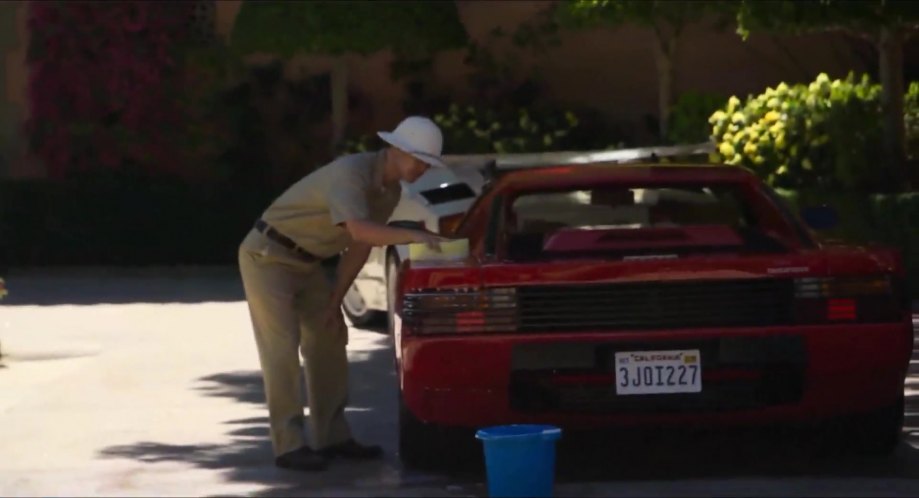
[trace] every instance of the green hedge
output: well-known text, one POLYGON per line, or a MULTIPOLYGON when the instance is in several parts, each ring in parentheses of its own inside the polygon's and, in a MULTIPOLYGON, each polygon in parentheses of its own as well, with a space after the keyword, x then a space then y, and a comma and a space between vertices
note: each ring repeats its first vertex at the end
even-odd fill
MULTIPOLYGON (((440 112, 434 112, 431 117, 443 131, 445 154, 515 153, 566 150, 588 150, 622 148, 627 141, 625 135, 615 126, 607 122, 595 112, 550 108, 508 107, 497 109, 481 106, 452 104, 440 112)), ((341 152, 357 152, 372 149, 382 144, 375 135, 363 135, 344 141, 341 152)))
POLYGON ((840 240, 853 243, 890 246, 899 250, 904 259, 909 277, 911 291, 914 299, 919 299, 919 193, 862 195, 853 193, 806 191, 796 191, 777 189, 778 193, 796 210, 802 207, 824 205, 833 207, 839 214, 840 223, 835 229, 819 233, 820 237, 829 240, 840 240))
MULTIPOLYGON (((218 184, 190 185, 176 179, 112 174, 94 176, 67 182, 33 181, 0 181, 0 267, 60 265, 128 265, 235 264, 238 245, 256 218, 278 193, 218 184)), ((824 236, 859 243, 879 243, 899 248, 908 264, 915 295, 919 284, 919 193, 870 195, 778 190, 794 209, 811 205, 828 204, 839 210, 841 224, 824 236)))
POLYGON ((159 178, 121 178, 96 176, 91 180, 64 182, 36 181, 0 181, 0 267, 60 265, 130 265, 235 264, 237 247, 256 218, 271 200, 271 194, 217 186, 195 186, 176 180, 159 178))

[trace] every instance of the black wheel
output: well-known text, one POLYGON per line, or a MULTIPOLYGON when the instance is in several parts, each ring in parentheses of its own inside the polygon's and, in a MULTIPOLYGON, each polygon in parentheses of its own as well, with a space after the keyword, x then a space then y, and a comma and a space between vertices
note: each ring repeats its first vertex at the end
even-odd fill
POLYGON ((892 405, 871 412, 845 416, 828 422, 824 428, 817 433, 822 438, 818 440, 819 447, 827 457, 838 453, 875 457, 884 457, 889 456, 896 450, 902 437, 904 421, 905 396, 901 395, 892 405))
POLYGON ((870 413, 858 416, 847 422, 849 432, 845 436, 849 438, 850 446, 856 453, 869 456, 886 456, 893 453, 901 441, 904 422, 905 397, 902 393, 893 405, 870 413))
POLYGON ((445 446, 437 427, 425 423, 414 416, 405 404, 400 393, 399 398, 399 418, 398 422, 399 430, 399 456, 404 465, 415 468, 424 469, 434 469, 440 466, 445 453, 449 453, 449 449, 445 446))
POLYGON ((473 470, 480 467, 484 463, 480 442, 475 439, 475 431, 467 428, 441 426, 423 422, 416 417, 404 403, 400 392, 399 399, 399 456, 404 466, 421 470, 473 470))
POLYGON ((344 312, 354 326, 361 327, 369 326, 377 324, 380 320, 382 314, 375 310, 369 308, 357 289, 355 285, 352 284, 345 296, 342 303, 342 307, 344 312))

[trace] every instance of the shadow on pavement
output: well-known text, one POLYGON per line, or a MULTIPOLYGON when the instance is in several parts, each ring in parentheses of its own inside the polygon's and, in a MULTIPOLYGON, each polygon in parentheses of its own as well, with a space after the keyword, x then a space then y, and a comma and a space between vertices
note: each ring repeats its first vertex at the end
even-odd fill
MULTIPOLYGON (((886 478, 919 479, 919 422, 919 393, 908 390, 904 442, 891 458, 871 458, 837 453, 833 444, 821 444, 821 431, 781 428, 697 432, 667 431, 565 433, 557 455, 559 483, 726 478, 857 478, 886 478)), ((266 416, 224 421, 231 444, 170 445, 151 441, 104 449, 103 456, 111 458, 130 458, 145 462, 182 461, 202 468, 224 470, 227 481, 255 484, 262 488, 254 494, 265 496, 290 496, 315 491, 384 495, 388 489, 398 495, 410 494, 412 489, 440 489, 446 494, 485 495, 482 453, 471 454, 464 467, 441 472, 420 472, 404 469, 397 459, 396 381, 387 337, 373 338, 381 346, 351 359, 351 403, 347 414, 358 439, 384 445, 386 456, 382 461, 366 463, 337 462, 325 473, 303 474, 280 471, 272 466, 266 416)), ((264 406, 264 393, 259 371, 232 371, 206 376, 193 388, 207 396, 222 397, 249 404, 264 406)), ((919 384, 919 363, 914 363, 907 386, 919 384)))
POLYGON ((563 482, 577 482, 741 478, 802 478, 919 478, 919 452, 908 444, 903 444, 893 456, 872 458, 831 452, 812 434, 780 429, 683 433, 632 433, 618 436, 594 433, 589 436, 569 436, 564 445, 560 445, 558 456, 558 481, 563 482))
MULTIPOLYGON (((396 378, 392 366, 392 352, 388 345, 388 337, 383 336, 372 339, 382 347, 368 351, 360 351, 352 357, 350 372, 351 400, 346 411, 356 440, 382 445, 385 450, 384 460, 369 462, 334 461, 327 471, 318 473, 303 473, 280 470, 274 467, 268 427, 267 408, 264 416, 223 421, 232 442, 220 445, 212 444, 176 445, 147 441, 107 448, 101 451, 102 458, 127 458, 149 463, 166 462, 179 462, 206 469, 221 470, 223 479, 228 482, 251 484, 261 489, 253 493, 258 496, 292 496, 312 492, 381 495, 380 490, 390 489, 396 497, 414 488, 447 487, 447 477, 403 470, 396 454, 396 410, 384 410, 380 407, 396 407, 396 378)), ((260 371, 230 371, 217 373, 199 379, 192 388, 205 396, 227 398, 238 402, 264 407, 265 397, 260 371)))
POLYGON ((233 267, 193 268, 180 268, 100 269, 77 269, 15 270, 4 276, 9 294, 3 301, 3 305, 82 305, 105 304, 232 302, 245 300, 238 269, 233 267))

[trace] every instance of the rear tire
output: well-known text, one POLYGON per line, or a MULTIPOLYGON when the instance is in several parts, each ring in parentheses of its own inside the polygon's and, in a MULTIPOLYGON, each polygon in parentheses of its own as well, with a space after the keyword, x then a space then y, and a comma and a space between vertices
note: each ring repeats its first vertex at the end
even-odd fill
POLYGON ((459 470, 471 471, 480 468, 484 463, 481 445, 475 438, 475 433, 473 429, 437 425, 423 422, 416 417, 403 402, 400 391, 399 400, 399 457, 405 467, 428 471, 459 470))
POLYGON ((891 455, 897 448, 902 438, 902 432, 904 421, 905 395, 901 395, 892 405, 871 412, 850 415, 829 421, 820 433, 819 447, 826 456, 834 455, 839 453, 871 457, 886 457, 891 455))
POLYGON ((423 469, 435 469, 441 466, 444 454, 449 452, 440 435, 437 427, 423 422, 414 416, 404 402, 400 391, 399 398, 399 418, 398 422, 399 428, 399 456, 404 465, 414 468, 423 469))
MULTIPOLYGON (((423 470, 442 470, 446 468, 463 468, 470 465, 474 468, 481 457, 481 452, 472 430, 437 425, 424 422, 416 417, 405 404, 400 388, 398 395, 399 406, 398 419, 399 432, 398 439, 400 461, 407 467, 423 470)), ((386 269, 388 334, 394 334, 393 321, 397 291, 396 286, 400 262, 397 254, 393 252, 388 255, 386 269)), ((400 378, 400 366, 394 354, 394 367, 397 378, 400 378)))
MULTIPOLYGON (((438 468, 441 463, 441 459, 446 449, 438 427, 424 422, 417 418, 406 405, 400 388, 398 395, 398 422, 399 432, 398 437, 399 457, 403 464, 408 467, 428 470, 438 468)), ((398 255, 394 252, 390 252, 386 257, 387 314, 387 332, 392 336, 394 332, 394 313, 399 263, 398 255)), ((400 372, 399 361, 394 357, 394 366, 398 379, 400 372)), ((398 343, 393 345, 398 348, 398 343)))
POLYGON ((901 442, 904 423, 905 395, 901 394, 894 404, 871 413, 858 416, 848 422, 848 432, 847 437, 851 438, 850 447, 858 454, 868 456, 887 456, 893 453, 901 442))

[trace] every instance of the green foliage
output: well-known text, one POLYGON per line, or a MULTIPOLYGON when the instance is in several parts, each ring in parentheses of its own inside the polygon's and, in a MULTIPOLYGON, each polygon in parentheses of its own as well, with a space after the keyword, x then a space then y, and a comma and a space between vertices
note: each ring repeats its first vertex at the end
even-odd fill
POLYGON ((433 119, 444 131, 447 146, 457 153, 508 153, 562 150, 576 147, 580 122, 574 112, 551 109, 537 109, 517 108, 501 112, 492 108, 468 106, 451 105, 447 112, 435 115, 433 119))
POLYGON ((663 24, 678 26, 700 19, 714 12, 723 13, 732 12, 737 9, 735 2, 715 1, 656 0, 574 0, 559 3, 554 17, 562 26, 570 28, 585 28, 603 25, 614 25, 630 22, 652 26, 663 24))
POLYGON ((834 29, 844 30, 871 36, 877 34, 880 27, 907 28, 914 28, 919 18, 919 3, 911 1, 864 0, 744 0, 739 5, 737 17, 738 33, 745 38, 753 31, 797 33, 834 29))
POLYGON ((461 47, 466 39, 466 33, 457 15, 455 2, 409 2, 384 0, 366 1, 261 1, 245 0, 238 15, 232 36, 232 46, 241 53, 268 52, 290 57, 298 52, 337 55, 348 53, 368 54, 388 48, 401 55, 417 57, 447 49, 461 47))
POLYGON ((795 190, 777 189, 777 193, 789 204, 793 211, 810 206, 829 206, 837 211, 840 221, 839 226, 829 231, 817 233, 821 240, 868 245, 881 245, 897 249, 903 258, 911 288, 913 299, 919 299, 919 230, 911 229, 919 224, 919 193, 883 194, 863 194, 848 192, 835 192, 808 190, 795 190))
POLYGON ((747 167, 757 171, 772 185, 787 188, 816 188, 870 191, 881 189, 887 180, 884 169, 878 166, 882 151, 880 87, 864 76, 858 81, 851 73, 845 80, 832 80, 824 73, 808 85, 800 84, 792 86, 783 83, 756 96, 749 96, 745 103, 732 96, 726 107, 711 115, 712 135, 719 147, 714 160, 747 167))
POLYGON ((896 195, 872 195, 869 199, 871 207, 870 211, 875 229, 879 234, 879 241, 890 246, 899 248, 904 259, 914 299, 919 299, 919 228, 919 195, 919 191, 896 195))
POLYGON ((875 232, 874 219, 871 215, 870 208, 869 195, 856 192, 848 192, 805 189, 791 189, 777 188, 776 192, 786 201, 794 212, 807 207, 826 206, 833 208, 837 213, 840 223, 832 229, 816 232, 817 237, 825 241, 842 241, 856 243, 863 243, 880 240, 880 235, 875 232))
MULTIPOLYGON (((905 91, 902 72, 896 65, 902 65, 902 54, 904 39, 919 27, 919 2, 909 1, 869 0, 776 0, 770 1, 744 0, 740 3, 737 18, 738 32, 745 40, 751 31, 760 31, 778 33, 798 33, 834 31, 867 39, 874 44, 879 56, 879 63, 885 95, 891 96, 905 91)), ((884 106, 883 132, 885 136, 881 167, 888 170, 886 190, 909 187, 909 172, 903 166, 903 147, 907 139, 902 128, 894 124, 904 118, 904 110, 897 99, 892 99, 889 105, 884 106)))
MULTIPOLYGON (((253 218, 278 192, 256 191, 248 185, 193 185, 179 178, 148 175, 132 171, 111 172, 97 171, 67 182, 40 180, 0 180, 0 268, 42 265, 120 265, 235 264, 238 244, 252 226, 253 218)), ((919 223, 919 193, 871 195, 803 190, 793 191, 779 189, 778 193, 794 208, 817 205, 829 205, 839 210, 841 225, 823 238, 863 244, 884 244, 898 249, 904 258, 912 282, 919 282, 919 231, 908 229, 919 223)), ((912 287, 914 298, 919 298, 919 284, 912 287)))
MULTIPOLYGON (((580 118, 576 112, 553 109, 530 109, 523 107, 508 108, 502 111, 490 107, 452 104, 446 111, 434 115, 433 119, 443 130, 445 154, 517 153, 566 150, 590 150, 622 147, 619 133, 604 122, 597 115, 587 114, 580 118)), ((347 140, 343 152, 367 151, 379 146, 380 142, 373 136, 363 136, 347 140)))
POLYGON ((239 243, 251 227, 255 216, 270 202, 271 192, 257 192, 245 185, 211 184, 194 184, 174 176, 146 174, 136 170, 98 171, 82 173, 69 181, 17 180, 0 182, 0 262, 11 267, 69 265, 128 265, 234 264, 239 243))
POLYGON ((375 150, 381 147, 381 142, 377 135, 372 135, 366 134, 358 136, 345 138, 339 148, 339 153, 343 154, 367 152, 375 150))
POLYGON ((210 136, 218 153, 214 159, 217 178, 256 189, 281 189, 310 171, 312 166, 326 159, 327 149, 313 145, 312 137, 316 127, 328 117, 330 105, 328 77, 324 75, 295 80, 285 78, 282 63, 274 63, 250 67, 247 73, 222 89, 214 96, 211 113, 214 132, 210 136))
POLYGON ((29 28, 27 59, 29 67, 27 120, 22 124, 32 156, 40 161, 50 177, 64 178, 72 171, 139 165, 155 170, 195 174, 195 163, 186 163, 179 153, 184 139, 185 110, 178 105, 175 96, 182 89, 179 59, 183 50, 194 43, 187 22, 195 4, 186 2, 120 2, 103 5, 97 2, 35 2, 24 4, 29 28))
POLYGON ((904 119, 906 138, 906 143, 908 154, 911 158, 916 158, 919 154, 919 82, 911 82, 904 97, 904 119))
MULTIPOLYGON (((551 16, 553 21, 563 27, 571 29, 585 29, 603 26, 616 27, 625 24, 636 24, 650 28, 655 36, 655 50, 658 90, 658 109, 656 127, 661 140, 666 141, 672 139, 670 109, 674 101, 676 76, 673 69, 681 34, 689 24, 707 20, 715 20, 715 28, 721 28, 727 22, 728 14, 736 13, 737 5, 730 2, 716 0, 698 1, 674 0, 575 0, 555 3, 551 16)), ((679 130, 677 134, 683 134, 686 130, 679 130)))
MULTIPOLYGON (((515 47, 522 49, 527 48, 533 51, 538 55, 546 52, 551 49, 561 46, 561 26, 555 18, 554 8, 541 9, 531 18, 520 23, 512 34, 511 39, 515 47)), ((499 27, 495 31, 498 35, 503 35, 503 30, 499 27)))
POLYGON ((181 61, 183 68, 181 81, 181 91, 174 92, 172 96, 175 102, 179 103, 184 111, 183 121, 177 128, 182 133, 183 141, 180 155, 185 163, 194 165, 197 178, 212 178, 220 172, 215 168, 218 157, 230 144, 235 137, 229 136, 222 127, 223 121, 221 117, 225 109, 222 97, 227 90, 228 82, 238 79, 245 72, 241 60, 222 43, 215 43, 207 46, 191 47, 184 51, 181 61))
POLYGON ((725 106, 728 98, 720 95, 694 92, 683 92, 671 110, 671 120, 668 132, 668 141, 675 144, 698 143, 704 142, 710 139, 708 120, 714 111, 725 106))

